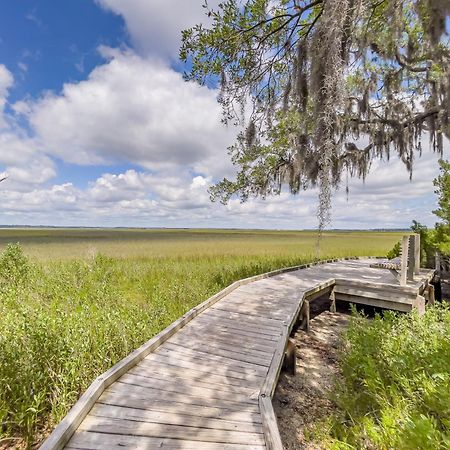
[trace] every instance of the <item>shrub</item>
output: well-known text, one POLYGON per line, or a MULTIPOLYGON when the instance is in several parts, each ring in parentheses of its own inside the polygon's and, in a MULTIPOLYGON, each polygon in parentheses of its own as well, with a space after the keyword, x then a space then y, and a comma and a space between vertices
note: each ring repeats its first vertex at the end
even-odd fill
POLYGON ((29 271, 29 263, 19 244, 8 244, 6 248, 0 256, 0 283, 7 286, 14 286, 16 287, 25 281, 29 271))
POLYGON ((399 256, 400 256, 401 246, 400 242, 397 242, 393 247, 387 254, 386 257, 389 259, 393 259, 399 256))
POLYGON ((403 315, 387 312, 371 321, 355 314, 345 337, 345 343, 340 362, 342 377, 337 384, 334 397, 337 407, 337 412, 328 424, 327 446, 336 449, 344 448, 399 449, 450 449, 450 311, 447 306, 441 305, 427 310, 422 318, 415 312, 403 315))

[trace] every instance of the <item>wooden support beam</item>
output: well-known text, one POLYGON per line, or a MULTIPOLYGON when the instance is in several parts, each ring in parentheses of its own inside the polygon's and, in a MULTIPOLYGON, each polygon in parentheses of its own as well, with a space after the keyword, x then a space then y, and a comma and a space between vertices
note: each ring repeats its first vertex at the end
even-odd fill
POLYGON ((433 285, 431 283, 428 287, 428 304, 430 305, 434 305, 435 303, 435 290, 433 285))
POLYGON ((289 338, 287 342, 283 364, 282 369, 292 375, 296 375, 296 345, 294 340, 290 338, 289 338))
POLYGON ((330 312, 335 313, 336 311, 336 299, 334 289, 333 289, 330 295, 330 302, 331 300, 330 308, 330 312))
POLYGON ((310 311, 310 305, 309 301, 305 299, 302 306, 300 314, 301 320, 301 326, 300 324, 301 329, 305 331, 309 331, 310 311))
POLYGON ((423 296, 419 295, 418 294, 416 298, 413 302, 412 308, 417 310, 419 315, 421 316, 425 314, 425 299, 423 296))

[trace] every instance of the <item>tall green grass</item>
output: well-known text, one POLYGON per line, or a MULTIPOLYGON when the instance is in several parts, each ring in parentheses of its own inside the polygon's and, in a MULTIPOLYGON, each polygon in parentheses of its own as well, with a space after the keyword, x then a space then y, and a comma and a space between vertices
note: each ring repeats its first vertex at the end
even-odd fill
MULTIPOLYGON (((3 442, 15 446, 29 446, 39 440, 64 416, 80 395, 96 377, 190 309, 235 280, 282 267, 301 264, 313 260, 315 238, 314 234, 262 232, 198 232, 158 231, 144 236, 143 232, 89 232, 75 231, 73 237, 76 243, 66 243, 67 237, 59 230, 51 240, 52 230, 35 231, 9 230, 1 239, 22 238, 27 256, 19 245, 8 245, 0 257, 0 448, 3 442), (92 245, 113 256, 95 255, 92 245)), ((344 256, 385 253, 398 238, 398 234, 366 233, 338 233, 329 236, 322 252, 324 258, 344 256)))
POLYGON ((35 442, 39 435, 59 421, 94 378, 168 325, 194 306, 236 279, 271 270, 277 267, 305 262, 309 258, 285 259, 268 258, 264 260, 237 258, 163 258, 151 260, 121 260, 100 256, 84 261, 80 260, 42 265, 28 261, 17 246, 10 246, 2 256, 0 264, 0 418, 2 437, 20 436, 29 444, 35 442))
POLYGON ((322 428, 322 440, 325 447, 333 449, 366 449, 429 450, 450 449, 450 308, 440 305, 426 310, 426 315, 420 318, 416 312, 404 315, 388 312, 371 320, 355 316, 352 320, 344 341, 345 345, 340 364, 343 377, 336 387, 334 398, 337 409, 335 415, 317 428, 322 428))

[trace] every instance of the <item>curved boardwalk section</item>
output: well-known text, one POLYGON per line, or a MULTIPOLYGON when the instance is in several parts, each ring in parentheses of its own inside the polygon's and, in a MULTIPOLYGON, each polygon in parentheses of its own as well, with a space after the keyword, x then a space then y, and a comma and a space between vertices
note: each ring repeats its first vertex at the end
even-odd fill
POLYGON ((333 289, 338 279, 341 290, 350 300, 355 283, 359 284, 355 292, 358 298, 364 298, 363 283, 370 283, 369 296, 382 297, 388 290, 390 301, 396 296, 404 303, 402 292, 410 296, 409 308, 413 306, 415 296, 422 295, 431 277, 431 272, 422 272, 417 279, 402 288, 390 271, 369 268, 371 261, 362 259, 326 263, 281 273, 277 272, 236 283, 188 314, 98 379, 93 384, 41 448, 93 449, 214 449, 253 450, 269 448, 279 448, 281 444, 270 399, 276 384, 290 330, 298 316, 305 298, 317 296, 333 289), (350 280, 350 287, 343 286, 343 280, 350 280))

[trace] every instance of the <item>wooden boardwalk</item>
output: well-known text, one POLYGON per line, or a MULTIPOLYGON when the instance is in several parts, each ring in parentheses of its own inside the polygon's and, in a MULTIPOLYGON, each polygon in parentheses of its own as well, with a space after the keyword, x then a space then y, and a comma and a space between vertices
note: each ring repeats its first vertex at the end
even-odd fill
POLYGON ((290 332, 307 300, 331 292, 333 297, 373 304, 377 301, 388 302, 381 305, 407 310, 418 304, 425 294, 433 271, 423 271, 405 286, 401 286, 389 270, 374 269, 369 267, 373 260, 361 259, 330 262, 284 272, 278 272, 238 282, 193 310, 96 380, 40 449, 111 449, 118 448, 141 449, 216 449, 251 450, 282 447, 271 402, 290 332))

